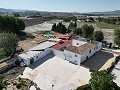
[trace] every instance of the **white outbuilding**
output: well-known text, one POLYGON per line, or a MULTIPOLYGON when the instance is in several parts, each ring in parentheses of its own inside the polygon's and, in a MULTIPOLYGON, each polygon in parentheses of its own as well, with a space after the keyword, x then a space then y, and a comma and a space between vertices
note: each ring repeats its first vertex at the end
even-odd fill
POLYGON ((51 52, 50 47, 58 43, 47 41, 45 42, 44 42, 35 47, 30 49, 27 51, 26 51, 18 56, 19 61, 24 62, 27 66, 33 63, 38 60, 39 60, 51 52))

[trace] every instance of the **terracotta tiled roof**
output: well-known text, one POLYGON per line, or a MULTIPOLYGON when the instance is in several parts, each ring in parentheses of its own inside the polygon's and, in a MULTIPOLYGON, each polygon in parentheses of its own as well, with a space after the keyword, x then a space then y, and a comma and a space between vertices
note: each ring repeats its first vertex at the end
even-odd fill
POLYGON ((67 50, 78 54, 82 54, 80 55, 84 54, 84 53, 89 51, 97 46, 98 42, 94 42, 90 43, 91 42, 87 43, 78 47, 74 46, 71 45, 65 48, 65 50, 67 50))
POLYGON ((72 44, 72 40, 65 40, 61 43, 59 43, 51 47, 51 48, 59 50, 60 49, 68 46, 72 44))

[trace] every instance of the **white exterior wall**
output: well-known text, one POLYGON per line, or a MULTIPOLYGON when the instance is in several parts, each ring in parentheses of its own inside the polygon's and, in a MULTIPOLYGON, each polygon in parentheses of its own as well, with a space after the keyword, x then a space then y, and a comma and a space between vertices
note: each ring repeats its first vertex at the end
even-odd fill
POLYGON ((65 56, 63 51, 61 51, 51 48, 51 53, 56 56, 61 57, 59 58, 65 59, 65 56))
POLYGON ((50 53, 50 49, 48 48, 44 50, 41 54, 37 55, 38 57, 39 58, 34 57, 34 62, 38 60, 39 60, 45 56, 50 53))
MULTIPOLYGON (((42 53, 38 54, 37 53, 38 59, 36 56, 32 56, 30 57, 34 59, 34 62, 38 60, 39 60, 45 56, 50 53, 50 48, 45 49, 42 53)), ((24 57, 22 57, 18 56, 19 61, 21 61, 22 58, 23 60, 23 61, 27 66, 30 65, 30 60, 24 59, 24 57)), ((32 51, 30 52, 35 52, 33 51, 32 51)), ((38 52, 39 52, 39 51, 38 50, 38 52)))
POLYGON ((18 60, 21 61, 22 61, 23 58, 23 62, 28 66, 30 63, 30 61, 25 59, 22 57, 18 56, 18 60))
POLYGON ((82 41, 81 41, 73 39, 72 41, 72 45, 77 47, 83 45, 87 43, 88 42, 82 41))
POLYGON ((99 46, 94 49, 94 47, 89 54, 89 51, 83 54, 82 55, 78 54, 65 50, 64 53, 66 60, 67 60, 74 63, 79 65, 81 65, 79 64, 86 60, 87 56, 89 58, 95 54, 97 52, 102 49, 102 43, 100 41, 97 46, 99 46), (74 60, 77 60, 77 62, 75 63, 74 60), (77 57, 74 56, 77 55, 77 57))
POLYGON ((64 51, 65 59, 66 60, 67 60, 73 63, 80 65, 81 55, 74 53, 66 50, 64 51), (77 55, 77 57, 74 56, 77 55))

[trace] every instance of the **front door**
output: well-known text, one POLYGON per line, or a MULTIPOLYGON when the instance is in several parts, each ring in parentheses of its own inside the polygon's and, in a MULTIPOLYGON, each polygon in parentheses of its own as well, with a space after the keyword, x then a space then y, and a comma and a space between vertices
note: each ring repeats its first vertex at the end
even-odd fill
POLYGON ((31 58, 30 60, 30 64, 34 63, 34 58, 31 58))

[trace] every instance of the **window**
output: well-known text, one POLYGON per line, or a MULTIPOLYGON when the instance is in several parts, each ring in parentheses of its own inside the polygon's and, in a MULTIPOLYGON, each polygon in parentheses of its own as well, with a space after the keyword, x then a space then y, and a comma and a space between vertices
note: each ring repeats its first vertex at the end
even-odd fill
POLYGON ((91 53, 91 50, 88 52, 91 53))
POLYGON ((77 57, 77 55, 74 56, 77 57))
POLYGON ((23 62, 23 59, 20 60, 23 62))
POLYGON ((38 58, 38 56, 35 57, 38 58))

